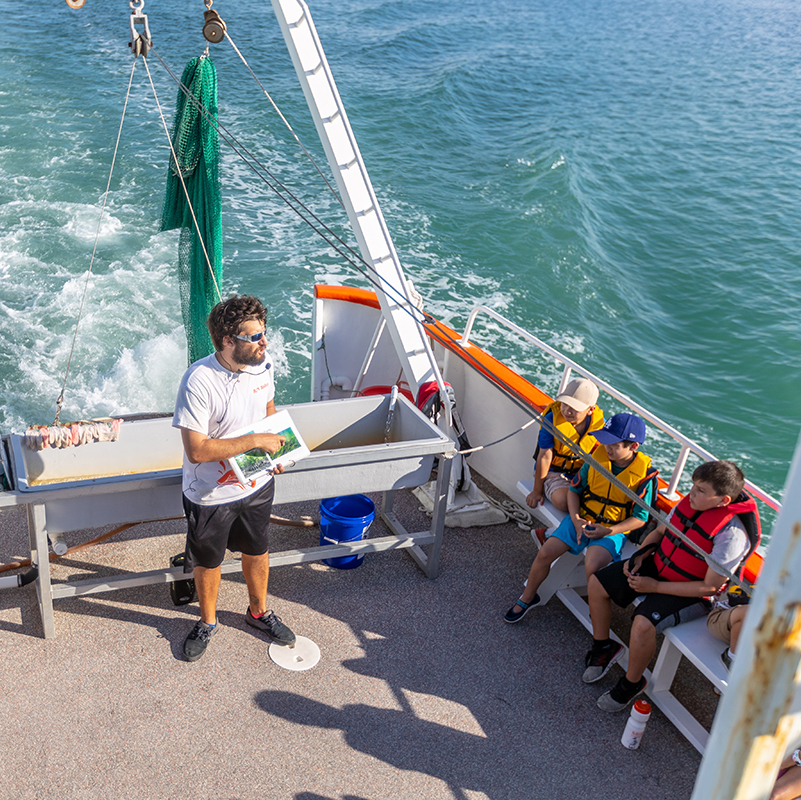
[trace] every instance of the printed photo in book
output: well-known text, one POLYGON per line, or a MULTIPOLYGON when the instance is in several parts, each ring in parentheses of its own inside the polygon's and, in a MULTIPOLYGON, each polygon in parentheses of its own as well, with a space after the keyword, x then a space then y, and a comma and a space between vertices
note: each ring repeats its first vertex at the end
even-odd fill
POLYGON ((282 410, 232 434, 232 438, 250 433, 274 433, 286 437, 281 449, 272 455, 256 448, 233 457, 229 461, 232 469, 241 483, 250 483, 258 480, 275 469, 280 464, 286 468, 310 453, 306 446, 288 411, 282 410))

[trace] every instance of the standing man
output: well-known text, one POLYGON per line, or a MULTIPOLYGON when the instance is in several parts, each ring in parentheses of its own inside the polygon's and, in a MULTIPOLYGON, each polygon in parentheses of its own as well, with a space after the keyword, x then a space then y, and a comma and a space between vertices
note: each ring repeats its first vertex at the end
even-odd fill
POLYGON ((296 635, 271 611, 267 613, 267 588, 269 572, 268 528, 274 493, 274 481, 271 474, 247 485, 240 484, 226 459, 254 448, 275 454, 284 442, 284 436, 268 433, 252 433, 230 439, 232 433, 275 413, 273 366, 265 338, 266 310, 257 298, 245 295, 232 297, 212 308, 207 323, 216 352, 192 364, 183 376, 178 393, 172 426, 180 428, 184 450, 183 465, 183 504, 188 523, 185 572, 193 572, 202 616, 184 641, 183 653, 187 661, 196 661, 203 655, 212 636, 217 632, 216 607, 225 549, 242 552, 242 569, 250 596, 245 622, 265 632, 272 642, 292 646, 296 635))

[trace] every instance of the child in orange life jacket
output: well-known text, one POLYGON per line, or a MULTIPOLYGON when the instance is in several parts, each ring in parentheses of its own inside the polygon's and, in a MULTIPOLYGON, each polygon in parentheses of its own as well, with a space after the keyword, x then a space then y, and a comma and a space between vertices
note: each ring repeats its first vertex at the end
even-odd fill
MULTIPOLYGON (((647 688, 644 673, 656 650, 656 633, 680 623, 704 616, 709 610, 708 597, 716 594, 727 579, 663 524, 648 535, 635 555, 626 561, 611 565, 593 575, 588 582, 589 604, 593 627, 593 646, 585 658, 584 683, 591 683, 601 679, 622 654, 623 647, 609 638, 612 601, 623 608, 642 594, 646 599, 635 608, 630 637, 628 670, 613 689, 599 697, 598 707, 606 711, 620 711, 647 688)), ((668 520, 726 571, 734 571, 759 542, 759 520, 755 501, 743 492, 744 474, 730 460, 701 464, 693 473, 693 485, 689 493, 675 506, 668 520)))
MULTIPOLYGON (((619 561, 627 533, 639 529, 647 523, 648 515, 602 473, 585 463, 569 487, 567 504, 569 513, 541 547, 531 567, 523 594, 504 616, 506 622, 515 623, 521 620, 528 610, 539 603, 538 589, 547 576, 554 561, 568 551, 579 555, 586 547, 585 568, 588 577, 613 561, 619 561)), ((640 495, 647 504, 651 504, 657 472, 651 466, 650 458, 637 450, 646 437, 645 422, 631 412, 614 415, 601 429, 591 433, 603 446, 594 450, 593 457, 625 486, 640 495)))
MULTIPOLYGON (((543 425, 539 433, 533 489, 526 499, 527 506, 535 508, 547 498, 559 511, 567 511, 568 490, 572 479, 584 463, 557 437, 547 425, 543 425)), ((601 428, 604 422, 602 410, 596 405, 599 393, 597 387, 590 380, 581 378, 570 381, 564 390, 546 410, 544 418, 569 440, 590 453, 598 442, 590 436, 592 432, 601 428)))

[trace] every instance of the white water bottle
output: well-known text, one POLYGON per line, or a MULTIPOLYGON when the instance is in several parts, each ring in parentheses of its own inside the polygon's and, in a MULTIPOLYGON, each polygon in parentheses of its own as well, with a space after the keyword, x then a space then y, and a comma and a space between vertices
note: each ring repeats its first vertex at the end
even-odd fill
POLYGON ((650 718, 651 708, 648 702, 643 700, 637 700, 635 703, 623 734, 621 742, 626 748, 634 750, 639 747, 648 719, 650 718))

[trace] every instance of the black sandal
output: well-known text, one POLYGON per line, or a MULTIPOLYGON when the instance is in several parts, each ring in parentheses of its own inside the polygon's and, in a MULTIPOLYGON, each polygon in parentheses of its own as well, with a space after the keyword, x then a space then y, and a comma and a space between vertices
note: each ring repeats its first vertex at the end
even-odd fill
POLYGON ((505 613, 504 620, 508 623, 516 623, 523 619, 523 618, 530 609, 536 606, 540 603, 540 598, 538 594, 534 594, 536 595, 530 603, 526 603, 520 599, 505 613), (521 610, 517 612, 514 611, 515 606, 520 606, 521 610))

